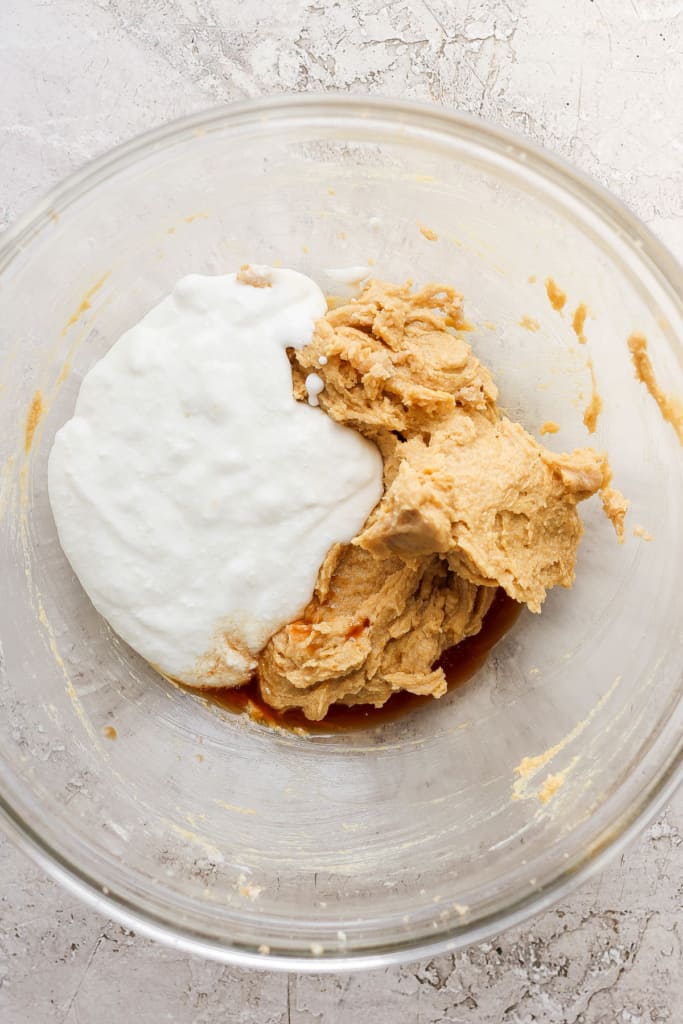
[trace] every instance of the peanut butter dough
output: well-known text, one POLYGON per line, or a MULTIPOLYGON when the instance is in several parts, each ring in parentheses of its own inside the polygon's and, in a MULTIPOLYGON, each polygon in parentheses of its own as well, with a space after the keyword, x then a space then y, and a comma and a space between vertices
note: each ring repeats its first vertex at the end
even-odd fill
POLYGON ((497 587, 538 613, 549 588, 573 584, 576 549, 583 531, 576 504, 598 492, 621 540, 626 502, 610 485, 611 474, 606 458, 588 447, 565 455, 551 452, 498 410, 496 384, 458 332, 464 324, 461 296, 451 288, 432 284, 412 294, 410 287, 370 281, 357 299, 332 309, 318 321, 311 344, 290 353, 295 395, 306 401, 305 377, 316 372, 324 382, 319 405, 336 421, 354 427, 377 444, 383 456, 385 494, 352 544, 333 547, 319 573, 315 592, 300 621, 289 624, 273 636, 259 658, 258 671, 263 698, 276 709, 301 708, 310 719, 321 720, 332 703, 381 705, 397 690, 440 696, 447 690, 443 670, 433 667, 442 651, 479 630, 497 587))

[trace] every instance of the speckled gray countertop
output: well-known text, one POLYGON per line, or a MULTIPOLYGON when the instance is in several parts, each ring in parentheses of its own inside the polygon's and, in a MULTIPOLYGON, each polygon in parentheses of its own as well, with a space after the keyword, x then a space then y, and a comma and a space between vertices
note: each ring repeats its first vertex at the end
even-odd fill
MULTIPOLYGON (((0 0, 0 229, 31 205, 44 191, 87 159, 155 124, 221 102, 280 91, 331 90, 415 97, 457 107, 521 132, 564 156, 613 190, 683 259, 683 0, 392 0, 290 0, 282 4, 262 0, 0 0)), ((642 1024, 683 1021, 683 842, 683 793, 624 854, 563 904, 494 940, 431 961, 379 972, 338 976, 259 974, 201 961, 135 936, 84 907, 6 842, 0 840, 0 1021, 4 1024, 89 1024, 135 1018, 136 1024, 237 1024, 333 1024, 421 1022, 428 1024, 642 1024)))

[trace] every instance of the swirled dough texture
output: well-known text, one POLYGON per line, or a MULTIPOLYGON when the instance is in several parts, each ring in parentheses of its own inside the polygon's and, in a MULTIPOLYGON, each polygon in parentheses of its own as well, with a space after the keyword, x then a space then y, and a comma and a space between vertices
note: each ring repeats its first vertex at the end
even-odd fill
POLYGON ((601 490, 605 509, 621 538, 626 504, 609 484, 611 474, 606 458, 589 448, 558 455, 544 448, 519 425, 500 414, 494 381, 458 331, 463 325, 462 297, 448 286, 429 285, 413 293, 410 287, 371 281, 357 299, 333 309, 317 322, 312 342, 290 354, 296 398, 306 400, 305 377, 314 372, 325 381, 319 404, 333 420, 356 429, 379 446, 384 462, 384 495, 353 542, 332 548, 319 573, 314 594, 302 618, 277 631, 259 657, 258 672, 263 698, 276 709, 300 708, 313 721, 323 718, 332 703, 381 705, 397 690, 440 696, 447 690, 444 674, 435 664, 443 650, 478 632, 498 586, 537 613, 550 587, 573 585, 576 550, 583 531, 576 504, 601 490))

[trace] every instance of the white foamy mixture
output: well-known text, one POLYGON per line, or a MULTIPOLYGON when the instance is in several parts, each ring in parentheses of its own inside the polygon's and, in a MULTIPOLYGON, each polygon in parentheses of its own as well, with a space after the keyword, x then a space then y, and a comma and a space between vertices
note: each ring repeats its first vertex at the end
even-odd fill
POLYGON ((235 274, 215 277, 189 275, 136 326, 127 332, 84 378, 73 417, 57 433, 48 466, 49 495, 62 547, 93 604, 122 638, 163 672, 194 686, 231 686, 245 681, 255 666, 255 657, 275 631, 300 615, 311 596, 318 570, 331 545, 353 538, 382 494, 382 461, 377 449, 355 432, 333 422, 326 413, 294 400, 286 347, 301 347, 311 340, 315 320, 327 310, 324 295, 312 280, 291 270, 253 267, 250 272, 271 282, 266 288, 240 282, 235 274))

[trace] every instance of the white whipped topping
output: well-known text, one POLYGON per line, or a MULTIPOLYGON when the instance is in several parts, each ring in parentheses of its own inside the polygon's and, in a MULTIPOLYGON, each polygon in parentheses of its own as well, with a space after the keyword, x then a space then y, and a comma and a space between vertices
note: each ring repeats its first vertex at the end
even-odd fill
POLYGON ((248 678, 260 650, 275 631, 300 615, 310 598, 319 567, 333 543, 348 541, 357 533, 382 493, 382 461, 377 449, 355 432, 334 422, 321 411, 295 401, 286 347, 301 347, 311 339, 315 320, 327 310, 323 294, 312 280, 291 270, 251 267, 251 283, 242 283, 235 274, 213 277, 190 275, 113 346, 84 378, 73 417, 57 433, 48 464, 49 495, 62 547, 92 602, 120 636, 163 672, 193 686, 235 685, 248 678))
POLYGON ((305 387, 307 394, 309 405, 315 407, 319 406, 318 396, 324 389, 324 382, 320 376, 316 373, 310 373, 305 380, 305 387))

